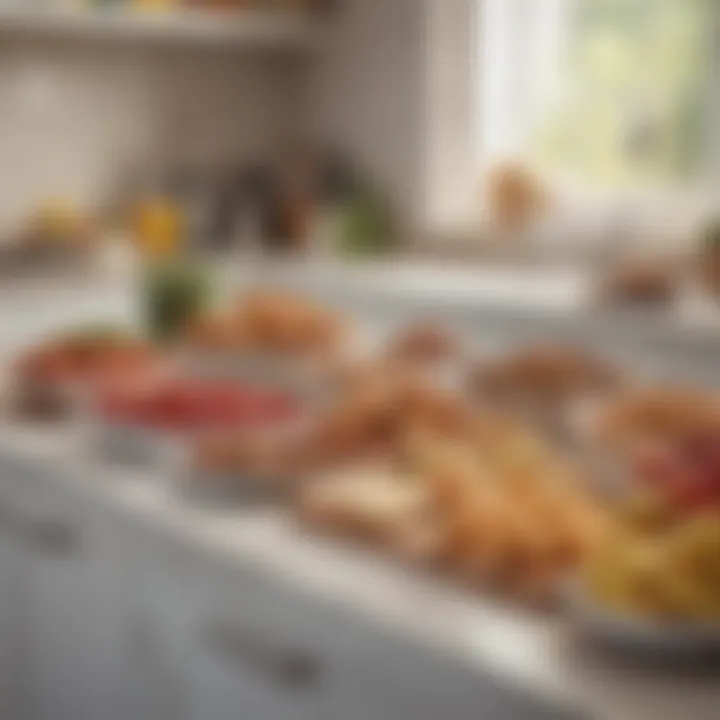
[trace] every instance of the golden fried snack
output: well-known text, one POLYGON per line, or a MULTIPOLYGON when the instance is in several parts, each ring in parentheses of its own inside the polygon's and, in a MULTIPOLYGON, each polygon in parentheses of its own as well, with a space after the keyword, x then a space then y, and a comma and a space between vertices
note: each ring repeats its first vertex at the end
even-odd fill
POLYGON ((717 395, 706 391, 683 388, 651 388, 628 393, 602 410, 596 419, 595 432, 597 439, 611 447, 619 449, 628 448, 639 442, 654 441, 670 441, 693 435, 716 434, 720 432, 720 402, 717 395))
POLYGON ((509 520, 510 509, 505 496, 495 488, 491 487, 473 491, 463 498, 463 502, 442 514, 441 526, 444 530, 442 550, 442 560, 446 567, 454 569, 461 577, 472 580, 488 582, 497 578, 502 569, 509 539, 513 536, 509 520))
POLYGON ((462 432, 471 423, 472 411, 461 399, 449 392, 435 388, 427 381, 422 373, 398 372, 394 366, 383 366, 366 369, 346 385, 343 392, 322 414, 307 440, 318 458, 324 458, 326 464, 339 463, 354 458, 380 456, 399 458, 406 454, 406 437, 414 432, 426 432, 447 437, 462 432))
POLYGON ((408 434, 405 439, 407 456, 412 459, 415 470, 421 475, 426 484, 435 508, 440 512, 452 512, 463 506, 468 496, 480 485, 494 488, 496 479, 483 473, 473 448, 459 441, 451 442, 445 439, 440 439, 425 428, 408 434))
POLYGON ((338 313, 306 298, 282 292, 257 291, 248 294, 224 312, 200 318, 188 330, 187 339, 201 349, 220 350, 240 350, 253 353, 266 353, 306 359, 327 359, 339 354, 348 340, 349 332, 347 321, 338 313))
POLYGON ((617 611, 634 616, 685 623, 716 623, 720 617, 720 513, 717 508, 709 508, 696 515, 676 517, 674 523, 646 526, 629 525, 621 520, 587 559, 584 575, 588 589, 595 600, 617 611))
POLYGON ((392 449, 395 442, 397 421, 391 398, 378 391, 367 390, 342 399, 326 411, 310 434, 308 441, 314 448, 319 458, 324 458, 329 462, 342 462, 349 459, 373 454, 386 449, 392 449))
POLYGON ((254 349, 272 352, 284 351, 292 352, 296 349, 302 330, 301 326, 302 312, 300 308, 295 306, 294 299, 268 294, 257 294, 248 299, 245 307, 240 309, 237 322, 244 325, 251 340, 254 349))
POLYGON ((248 344, 245 329, 228 316, 219 313, 214 315, 200 316, 193 321, 186 331, 186 340, 193 348, 215 352, 234 351, 245 349, 248 344))
POLYGON ((408 381, 400 384, 396 389, 398 409, 403 423, 403 429, 414 427, 424 428, 435 433, 451 437, 464 436, 469 432, 473 422, 474 414, 472 407, 456 393, 421 382, 408 381))
POLYGON ((424 321, 412 325, 400 332, 396 337, 391 340, 387 355, 393 360, 409 364, 432 365, 449 361, 457 358, 461 350, 460 341, 447 327, 430 321, 424 321))
POLYGON ((502 402, 516 403, 559 402, 613 389, 620 384, 621 378, 616 369, 580 349, 569 346, 550 346, 530 347, 511 357, 489 365, 479 367, 470 377, 470 389, 481 397, 502 402))
POLYGON ((549 559, 558 569, 567 569, 576 566, 604 537, 608 531, 610 520, 608 515, 598 502, 575 491, 566 491, 565 497, 555 496, 542 502, 535 501, 531 506, 536 516, 542 523, 548 538, 549 559))
POLYGON ((524 428, 503 424, 499 433, 489 434, 486 418, 478 431, 479 443, 452 442, 427 434, 416 434, 408 439, 409 454, 415 456, 417 471, 425 481, 434 519, 436 556, 439 564, 464 579, 533 601, 549 600, 558 590, 560 581, 597 543, 605 531, 606 517, 601 505, 583 487, 577 471, 565 458, 555 453, 524 428))

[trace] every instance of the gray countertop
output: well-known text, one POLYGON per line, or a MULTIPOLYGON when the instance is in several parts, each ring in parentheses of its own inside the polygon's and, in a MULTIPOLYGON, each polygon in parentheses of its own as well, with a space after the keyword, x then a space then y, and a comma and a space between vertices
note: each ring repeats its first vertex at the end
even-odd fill
MULTIPOLYGON (((591 307, 592 279, 587 270, 575 268, 533 268, 398 261, 371 261, 356 263, 312 259, 275 261, 249 256, 233 256, 208 261, 223 292, 235 287, 261 286, 288 287, 327 297, 342 303, 364 307, 394 307, 405 312, 434 312, 438 314, 469 314, 479 318, 497 314, 508 320, 540 321, 549 327, 563 327, 573 330, 589 326, 611 331, 635 341, 658 339, 685 345, 688 349, 705 348, 720 349, 720 305, 690 292, 668 311, 632 311, 600 312, 591 307)), ((60 317, 128 317, 134 311, 130 276, 126 271, 109 273, 94 274, 66 279, 53 277, 0 287, 3 311, 0 321, 0 337, 6 334, 2 328, 21 325, 14 319, 34 316, 34 327, 55 321, 60 317)))
MULTIPOLYGON (((308 586, 381 622, 390 622, 431 643, 441 645, 468 662, 491 667, 516 681, 550 695, 578 702, 603 720, 716 720, 720 703, 720 686, 715 678, 688 677, 676 678, 616 666, 577 650, 566 624, 519 612, 443 586, 428 578, 403 573, 380 559, 325 542, 299 538, 298 530, 277 511, 206 512, 181 503, 158 476, 148 475, 127 483, 119 470, 103 467, 100 477, 77 443, 57 432, 49 434, 6 428, 0 432, 0 452, 14 454, 45 469, 56 481, 70 483, 193 540, 230 557, 253 557, 292 582, 308 586), (428 618, 443 618, 441 623, 428 622, 428 618)), ((322 285, 336 292, 351 289, 390 296, 458 298, 478 308, 490 300, 530 312, 574 315, 581 297, 579 277, 525 277, 513 270, 511 277, 490 270, 481 273, 451 269, 375 266, 340 268, 331 264, 257 266, 240 260, 223 268, 227 285, 265 282, 317 289, 322 285)), ((42 333, 69 323, 111 317, 119 320, 132 319, 135 310, 126 278, 95 278, 72 286, 43 284, 0 292, 4 307, 0 319, 0 351, 7 353, 42 333)))

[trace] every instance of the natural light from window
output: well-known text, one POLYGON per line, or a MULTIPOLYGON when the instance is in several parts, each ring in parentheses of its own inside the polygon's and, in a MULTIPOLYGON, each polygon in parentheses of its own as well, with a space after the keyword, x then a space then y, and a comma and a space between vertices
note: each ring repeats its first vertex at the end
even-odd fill
POLYGON ((709 171, 708 135, 718 106, 712 49, 720 11, 718 0, 482 0, 480 53, 481 81, 481 162, 486 166, 495 159, 509 156, 531 162, 549 177, 585 187, 628 188, 687 185, 709 171))

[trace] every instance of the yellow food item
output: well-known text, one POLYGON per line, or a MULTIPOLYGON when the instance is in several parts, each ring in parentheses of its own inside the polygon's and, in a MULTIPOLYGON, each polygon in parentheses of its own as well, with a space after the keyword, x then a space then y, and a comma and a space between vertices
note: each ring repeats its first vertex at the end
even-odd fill
POLYGON ((720 619, 720 511, 714 509, 699 515, 676 520, 672 523, 656 524, 652 515, 644 528, 635 516, 631 524, 624 518, 589 558, 585 574, 588 587, 597 600, 616 610, 662 619, 673 619, 691 621, 715 621, 720 619))
POLYGON ((44 200, 29 221, 27 228, 27 239, 32 242, 54 244, 65 246, 79 245, 93 238, 92 225, 89 219, 71 199, 62 197, 55 197, 44 200))
POLYGON ((170 201, 160 198, 141 203, 136 212, 134 227, 136 237, 139 247, 150 256, 159 257, 168 256, 177 250, 180 243, 182 231, 182 217, 178 208, 170 201))
POLYGON ((79 222, 80 214, 78 210, 71 201, 61 198, 57 198, 48 201, 40 207, 37 216, 37 227, 45 236, 56 237, 72 231, 78 226, 79 222))

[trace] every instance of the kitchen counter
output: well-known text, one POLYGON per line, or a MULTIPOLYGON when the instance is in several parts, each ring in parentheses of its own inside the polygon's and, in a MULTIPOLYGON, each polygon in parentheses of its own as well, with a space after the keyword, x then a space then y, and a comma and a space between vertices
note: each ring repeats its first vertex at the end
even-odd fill
POLYGON ((548 267, 415 262, 386 260, 349 263, 336 261, 302 260, 276 262, 238 259, 226 272, 244 282, 251 278, 253 282, 292 286, 315 292, 339 293, 401 304, 408 303, 442 312, 454 312, 469 309, 507 312, 512 315, 539 318, 552 323, 586 322, 615 324, 619 329, 651 335, 661 335, 691 342, 712 342, 720 346, 720 305, 689 291, 677 305, 666 310, 626 311, 600 311, 592 306, 593 275, 590 269, 579 267, 548 267))
POLYGON ((291 288, 371 317, 381 326, 392 327, 418 315, 446 319, 472 340, 480 357, 504 352, 519 345, 554 342, 579 345, 652 380, 720 387, 715 361, 720 354, 720 307, 706 298, 688 294, 668 310, 598 310, 591 303, 592 277, 585 268, 549 268, 439 264, 381 261, 351 264, 317 260, 274 262, 240 259, 222 267, 226 286, 265 286, 291 288))
POLYGON ((567 707, 580 708, 599 720, 715 720, 720 702, 720 688, 716 676, 672 675, 611 662, 580 646, 565 621, 498 605, 466 592, 456 591, 418 573, 407 573, 375 556, 303 534, 282 512, 270 509, 240 509, 210 510, 193 507, 178 498, 168 481, 155 475, 101 466, 81 449, 77 434, 4 428, 0 434, 0 461, 25 464, 71 492, 80 492, 121 513, 128 513, 215 556, 239 565, 251 561, 284 581, 291 593, 293 587, 321 596, 373 624, 412 636, 431 652, 442 652, 479 673, 490 673, 519 690, 567 707))
MULTIPOLYGON (((313 259, 274 260, 255 256, 231 255, 207 260, 222 291, 252 286, 288 287, 363 309, 393 309, 407 313, 429 312, 441 316, 469 316, 479 321, 496 315, 509 323, 541 323, 546 332, 582 333, 584 328, 636 342, 664 342, 681 345, 689 351, 720 351, 720 305, 696 294, 687 293, 677 305, 665 310, 598 311, 591 303, 592 275, 587 268, 575 267, 556 268, 524 266, 490 265, 388 260, 353 262, 313 259)), ((0 296, 9 309, 32 313, 41 305, 47 307, 55 303, 83 317, 128 317, 134 310, 127 291, 131 283, 126 261, 120 271, 103 269, 94 275, 66 280, 61 277, 40 278, 30 281, 0 286, 0 296)), ((17 325, 7 313, 3 321, 17 325)))
MULTIPOLYGON (((375 626, 399 632, 476 673, 500 676, 510 686, 568 707, 580 708, 598 720, 716 720, 720 703, 720 687, 716 676, 674 675, 617 664, 582 647, 566 622, 512 609, 446 586, 419 573, 409 573, 375 556, 303 534, 280 511, 253 509, 210 510, 192 507, 176 496, 168 481, 150 473, 137 473, 97 464, 75 433, 4 427, 0 432, 0 462, 25 467, 63 492, 85 495, 107 510, 136 519, 233 566, 249 562, 281 580, 289 595, 299 587, 375 626)), ((383 265, 339 269, 331 265, 253 267, 250 262, 224 268, 227 285, 264 282, 301 286, 320 292, 324 289, 372 292, 387 298, 405 292, 410 299, 451 298, 477 308, 491 301, 530 312, 574 314, 569 308, 581 297, 577 275, 558 278, 503 273, 417 268, 396 268, 383 265)), ((4 312, 0 322, 0 344, 6 353, 39 333, 73 322, 109 317, 118 320, 132 319, 135 311, 125 278, 106 283, 96 279, 85 286, 21 289, 3 294, 4 312)))

